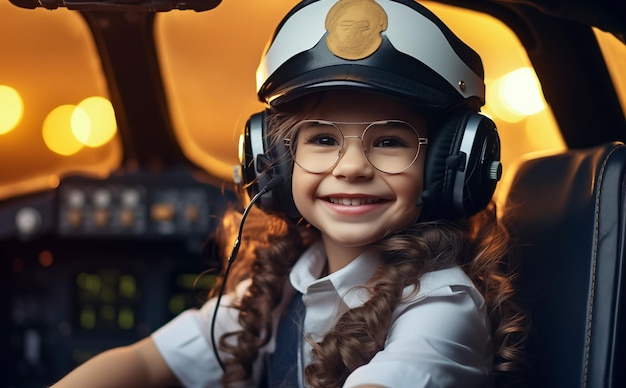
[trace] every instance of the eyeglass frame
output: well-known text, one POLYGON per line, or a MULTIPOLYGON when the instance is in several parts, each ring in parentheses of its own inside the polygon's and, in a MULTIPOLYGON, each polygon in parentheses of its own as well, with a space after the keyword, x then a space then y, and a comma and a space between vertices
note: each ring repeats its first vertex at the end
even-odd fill
POLYGON ((318 119, 305 119, 297 122, 292 128, 298 128, 304 123, 310 122, 315 123, 321 123, 334 126, 338 130, 342 137, 342 146, 338 152, 337 159, 331 166, 324 170, 319 172, 312 171, 301 166, 295 159, 295 153, 291 146, 291 137, 287 137, 283 139, 284 145, 288 148, 294 162, 305 171, 314 174, 322 174, 334 169, 345 154, 345 139, 350 138, 360 139, 361 144, 361 148, 369 164, 376 170, 386 174, 393 175, 402 173, 411 167, 419 157, 420 153, 421 147, 429 144, 429 137, 422 137, 417 129, 412 125, 406 121, 394 119, 381 120, 358 122, 354 122, 334 121, 318 119), (371 161, 365 148, 363 136, 372 125, 382 125, 388 123, 401 123, 406 125, 414 131, 418 138, 417 151, 414 158, 409 165, 399 171, 390 173, 382 170, 374 165, 371 161), (360 136, 350 135, 346 136, 338 125, 366 125, 360 136))

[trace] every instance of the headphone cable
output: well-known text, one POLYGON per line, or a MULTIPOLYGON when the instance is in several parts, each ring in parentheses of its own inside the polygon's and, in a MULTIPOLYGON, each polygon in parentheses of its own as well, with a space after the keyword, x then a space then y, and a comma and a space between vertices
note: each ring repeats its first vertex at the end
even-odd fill
POLYGON ((239 251, 245 221, 254 204, 261 198, 261 196, 275 189, 284 183, 284 176, 276 176, 269 181, 251 200, 244 210, 240 223, 237 238, 234 244, 228 259, 227 265, 223 275, 222 283, 217 298, 213 316, 211 322, 211 341, 214 354, 219 365, 223 372, 225 372, 225 367, 219 353, 215 336, 215 331, 216 319, 221 300, 224 293, 229 273, 232 265, 239 251))

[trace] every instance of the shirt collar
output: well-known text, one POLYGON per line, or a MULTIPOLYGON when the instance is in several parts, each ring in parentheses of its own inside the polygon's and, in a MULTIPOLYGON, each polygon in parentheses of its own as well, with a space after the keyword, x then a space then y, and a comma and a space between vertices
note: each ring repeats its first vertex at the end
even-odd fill
POLYGON ((343 300, 350 309, 361 305, 369 298, 369 294, 359 287, 366 283, 381 263, 378 250, 373 249, 367 250, 341 269, 324 277, 319 278, 326 264, 326 257, 323 244, 319 241, 308 248, 294 266, 290 274, 290 280, 294 288, 304 295, 325 290, 332 288, 343 300))
MULTIPOLYGON (((304 252, 294 266, 290 274, 290 281, 294 289, 305 295, 310 295, 330 292, 343 301, 348 308, 353 308, 361 306, 370 298, 370 294, 364 289, 360 287, 366 283, 381 263, 379 250, 369 249, 343 268, 325 277, 319 278, 326 265, 326 255, 321 241, 313 244, 304 252)), ((403 304, 411 304, 428 297, 446 296, 455 293, 455 286, 459 286, 469 291, 479 307, 484 303, 482 296, 475 288, 466 273, 459 266, 435 271, 424 274, 421 278, 419 292, 415 295, 413 287, 407 287, 403 293, 403 304)))

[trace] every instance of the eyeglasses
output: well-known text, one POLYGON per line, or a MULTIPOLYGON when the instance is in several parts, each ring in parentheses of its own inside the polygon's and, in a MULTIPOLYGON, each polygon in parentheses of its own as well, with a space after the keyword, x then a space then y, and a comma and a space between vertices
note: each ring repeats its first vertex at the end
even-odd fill
POLYGON ((408 123, 400 120, 386 120, 370 122, 337 122, 322 120, 303 120, 295 125, 291 137, 284 140, 295 163, 304 170, 311 173, 321 173, 329 171, 337 164, 346 151, 345 139, 360 139, 366 158, 375 169, 385 173, 392 174, 400 173, 410 168, 417 159, 422 145, 428 144, 428 139, 420 136, 416 129, 408 123), (361 136, 346 136, 339 127, 346 125, 366 125, 361 136))

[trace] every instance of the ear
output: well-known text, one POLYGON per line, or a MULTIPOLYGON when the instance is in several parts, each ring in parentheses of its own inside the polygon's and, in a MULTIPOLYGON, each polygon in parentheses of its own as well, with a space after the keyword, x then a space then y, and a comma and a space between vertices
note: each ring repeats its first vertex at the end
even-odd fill
POLYGON ((281 186, 264 195, 257 203, 260 208, 266 212, 281 213, 295 221, 301 217, 293 200, 291 179, 293 170, 293 163, 289 151, 282 141, 273 141, 268 135, 268 110, 251 115, 247 121, 242 142, 240 143, 241 167, 242 182, 251 198, 255 195, 271 180, 277 176, 282 176, 285 181, 281 186))
POLYGON ((495 124, 490 118, 472 110, 457 113, 443 122, 441 126, 432 131, 429 141, 424 174, 424 190, 421 197, 423 219, 456 219, 470 216, 484 209, 490 201, 502 172, 500 160, 500 140, 495 124))

